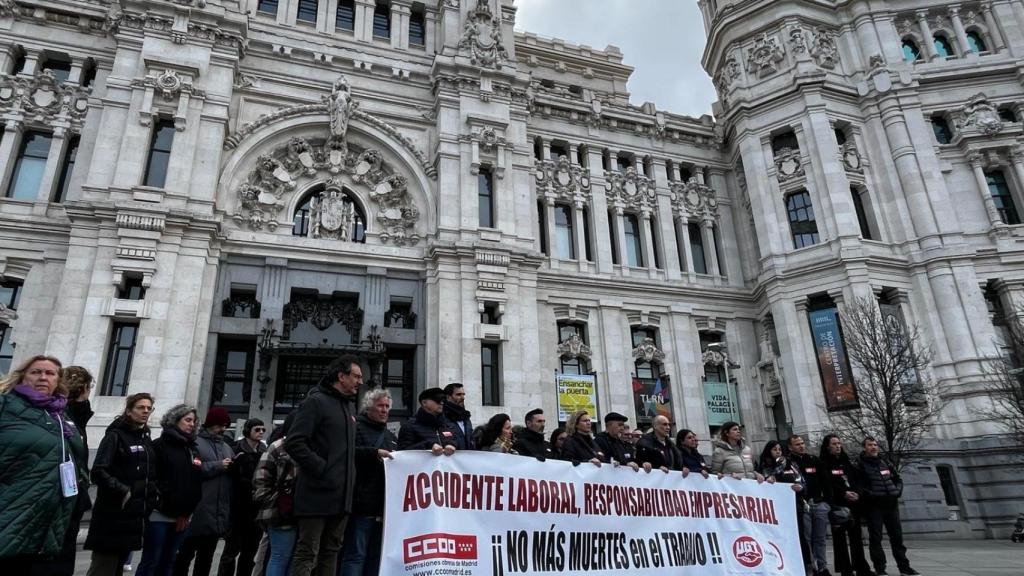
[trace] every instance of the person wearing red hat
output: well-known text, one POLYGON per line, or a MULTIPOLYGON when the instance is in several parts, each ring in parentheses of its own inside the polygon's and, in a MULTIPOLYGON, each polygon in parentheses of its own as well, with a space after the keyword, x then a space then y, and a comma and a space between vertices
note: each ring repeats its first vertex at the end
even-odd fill
POLYGON ((201 463, 202 483, 202 498, 192 517, 189 534, 175 558, 173 576, 187 576, 194 558, 193 576, 209 576, 218 540, 226 534, 230 526, 230 514, 233 485, 230 471, 233 465, 233 451, 230 445, 224 441, 224 432, 231 422, 229 412, 220 406, 209 409, 196 442, 201 463))

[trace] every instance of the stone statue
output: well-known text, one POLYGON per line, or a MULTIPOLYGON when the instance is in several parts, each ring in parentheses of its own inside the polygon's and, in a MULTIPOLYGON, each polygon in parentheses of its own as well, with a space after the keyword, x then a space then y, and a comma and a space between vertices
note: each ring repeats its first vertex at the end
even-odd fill
POLYGON ((331 94, 326 99, 330 120, 331 140, 345 140, 348 124, 355 107, 350 91, 349 84, 345 76, 341 75, 334 83, 331 94))

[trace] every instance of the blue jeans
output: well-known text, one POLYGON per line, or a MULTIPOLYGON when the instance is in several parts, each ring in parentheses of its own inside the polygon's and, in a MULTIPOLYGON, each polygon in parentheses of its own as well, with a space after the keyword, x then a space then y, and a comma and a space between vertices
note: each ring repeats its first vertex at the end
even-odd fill
POLYGON ((294 525, 290 527, 269 527, 268 532, 270 547, 269 559, 266 567, 265 576, 288 576, 293 552, 295 546, 298 530, 294 525))
POLYGON ((337 576, 350 576, 377 575, 380 569, 381 555, 382 533, 383 523, 372 517, 357 515, 352 515, 349 519, 340 555, 337 576))
POLYGON ((801 521, 803 529, 801 536, 805 539, 811 554, 813 571, 817 572, 827 568, 826 546, 827 542, 827 532, 829 524, 828 516, 830 509, 828 502, 817 502, 807 501, 804 506, 801 521))
POLYGON ((170 576, 173 568, 175 557, 185 538, 188 531, 176 532, 176 522, 151 521, 147 520, 146 524, 142 557, 139 565, 134 572, 138 576, 170 576))

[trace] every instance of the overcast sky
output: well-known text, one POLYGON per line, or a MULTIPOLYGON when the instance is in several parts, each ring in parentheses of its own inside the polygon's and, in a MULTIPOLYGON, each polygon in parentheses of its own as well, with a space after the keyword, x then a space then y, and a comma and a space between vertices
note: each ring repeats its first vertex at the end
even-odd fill
POLYGON ((702 17, 695 0, 517 0, 516 29, 559 38, 575 44, 586 44, 601 50, 609 44, 618 45, 624 56, 624 63, 635 68, 628 85, 632 103, 638 105, 646 101, 654 101, 658 109, 697 117, 711 113, 711 103, 716 97, 711 81, 699 65, 705 41, 702 17))

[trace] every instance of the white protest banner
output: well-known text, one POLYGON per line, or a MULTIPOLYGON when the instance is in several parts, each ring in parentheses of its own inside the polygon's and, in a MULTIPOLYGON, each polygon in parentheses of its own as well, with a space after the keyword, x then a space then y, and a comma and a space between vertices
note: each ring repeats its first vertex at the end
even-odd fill
POLYGON ((695 473, 683 478, 680 472, 634 472, 631 468, 570 463, 483 452, 459 452, 452 456, 434 456, 424 451, 402 451, 385 463, 387 491, 381 574, 420 576, 504 576, 516 574, 661 575, 667 574, 734 575, 776 574, 805 576, 797 531, 794 493, 788 485, 759 484, 751 480, 704 478, 695 473))

